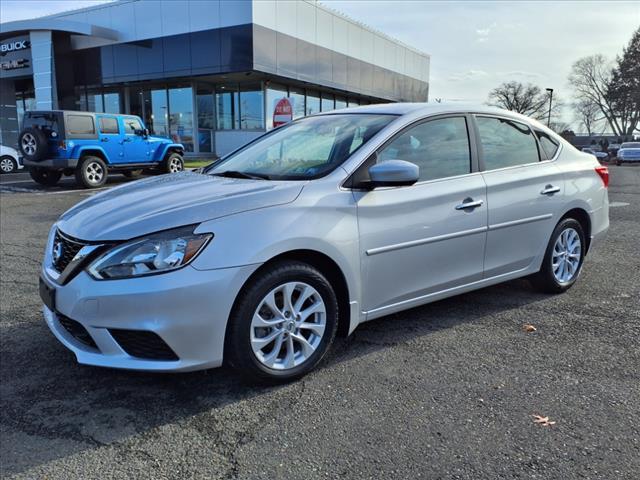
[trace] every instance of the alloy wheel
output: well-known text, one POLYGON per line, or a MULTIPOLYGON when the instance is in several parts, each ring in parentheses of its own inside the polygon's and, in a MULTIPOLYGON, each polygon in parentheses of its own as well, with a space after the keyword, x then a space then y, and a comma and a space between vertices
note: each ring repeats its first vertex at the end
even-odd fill
POLYGON ((555 279, 560 283, 565 283, 569 282, 577 275, 581 260, 581 250, 582 248, 580 236, 576 230, 572 228, 567 228, 560 233, 554 245, 552 256, 552 268, 555 279))
POLYGON ((250 333, 251 346, 256 357, 263 365, 276 370, 287 370, 302 364, 310 358, 320 345, 326 330, 326 307, 323 299, 316 289, 303 282, 288 282, 273 289, 261 300, 253 316, 250 333))
POLYGON ((97 162, 89 162, 86 166, 85 170, 87 179, 89 183, 94 184, 100 184, 104 176, 105 172, 103 167, 97 162))
POLYGON ((170 173, 176 173, 182 171, 183 167, 182 163, 180 159, 175 157, 170 160, 169 169, 170 173))
POLYGON ((24 153, 30 156, 34 155, 36 151, 36 140, 34 136, 30 133, 25 133, 22 137, 21 142, 21 146, 24 153))

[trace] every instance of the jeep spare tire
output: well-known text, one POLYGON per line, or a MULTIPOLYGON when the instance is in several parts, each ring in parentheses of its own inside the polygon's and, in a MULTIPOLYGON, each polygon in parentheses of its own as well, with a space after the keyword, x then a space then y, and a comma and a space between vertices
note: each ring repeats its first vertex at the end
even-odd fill
POLYGON ((19 136, 19 148, 24 158, 29 161, 37 161, 44 158, 48 147, 47 143, 48 143, 45 133, 40 129, 28 127, 22 130, 19 136))

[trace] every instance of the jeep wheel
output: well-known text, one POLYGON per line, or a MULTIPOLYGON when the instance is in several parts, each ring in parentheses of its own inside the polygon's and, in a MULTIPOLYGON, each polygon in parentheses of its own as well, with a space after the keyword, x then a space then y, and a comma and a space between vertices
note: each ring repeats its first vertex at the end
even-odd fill
POLYGON ((7 173, 14 173, 17 169, 17 163, 12 157, 8 156, 0 157, 0 173, 4 174, 7 173))
POLYGON ((177 173, 184 170, 184 162, 182 157, 180 154, 173 152, 168 155, 163 163, 162 170, 166 173, 177 173))
POLYGON ((26 160, 31 161, 37 161, 43 158, 47 149, 47 139, 45 134, 42 130, 35 128, 26 128, 20 133, 18 141, 20 150, 26 160))
POLYGON ((107 178, 107 167, 105 163, 101 158, 94 156, 87 156, 82 157, 75 172, 76 183, 84 188, 95 188, 103 186, 106 182, 107 178))
POLYGON ((41 185, 46 186, 53 186, 57 184, 60 179, 62 175, 62 171, 48 170, 43 168, 33 167, 28 170, 31 177, 35 182, 41 185))

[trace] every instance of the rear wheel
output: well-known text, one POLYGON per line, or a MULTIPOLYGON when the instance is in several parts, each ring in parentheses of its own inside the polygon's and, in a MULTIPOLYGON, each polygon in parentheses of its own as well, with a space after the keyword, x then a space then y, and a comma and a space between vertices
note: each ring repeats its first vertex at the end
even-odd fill
POLYGON ((8 156, 0 157, 0 173, 14 173, 17 169, 17 162, 13 158, 8 156))
POLYGON ((105 162, 101 158, 94 156, 86 156, 81 158, 75 172, 75 176, 77 184, 85 188, 97 188, 102 186, 106 183, 107 177, 107 167, 105 162))
POLYGON ((37 183, 44 186, 53 186, 57 184, 60 179, 62 175, 61 171, 50 170, 38 167, 29 167, 29 173, 32 179, 37 183))
POLYGON ((586 245, 584 232, 580 223, 571 217, 561 221, 555 228, 548 245, 541 269, 538 273, 531 277, 531 282, 538 290, 548 293, 561 293, 569 289, 576 281, 581 271, 585 253, 586 245))
POLYGON ((275 382, 285 382, 301 377, 316 367, 331 346, 337 330, 338 316, 337 299, 332 287, 323 275, 313 267, 303 263, 290 261, 275 264, 262 272, 246 286, 237 301, 228 323, 225 346, 226 360, 246 377, 252 380, 275 382))

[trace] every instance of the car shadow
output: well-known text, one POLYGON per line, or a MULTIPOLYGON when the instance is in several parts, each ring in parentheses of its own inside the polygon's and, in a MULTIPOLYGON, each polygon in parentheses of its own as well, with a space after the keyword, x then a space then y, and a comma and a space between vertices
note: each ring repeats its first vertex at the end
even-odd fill
MULTIPOLYGON (((205 371, 176 374, 155 374, 107 369, 78 365, 72 354, 58 343, 39 319, 34 305, 28 321, 14 321, 6 316, 21 316, 18 311, 3 312, 4 329, 0 367, 1 379, 1 401, 3 474, 12 474, 87 450, 114 444, 133 436, 207 412, 214 412, 231 403, 241 402, 282 390, 285 395, 298 395, 304 380, 287 385, 269 386, 252 385, 242 382, 235 373, 226 367, 205 371), (23 452, 32 450, 36 453, 27 455, 23 452)), ((455 297, 362 324, 348 339, 338 339, 320 369, 324 370, 369 354, 377 350, 393 348, 398 344, 467 322, 473 322, 478 316, 496 313, 544 300, 547 296, 533 293, 526 281, 518 280, 455 297)))

